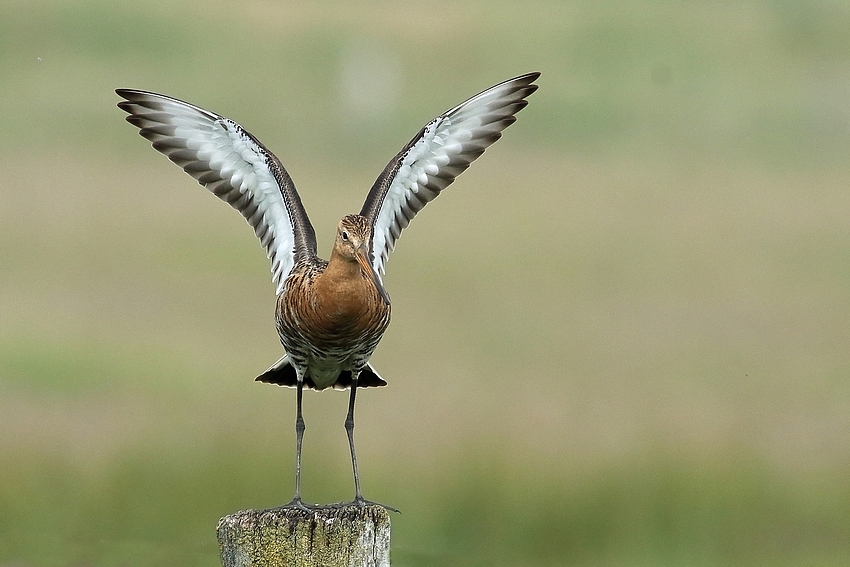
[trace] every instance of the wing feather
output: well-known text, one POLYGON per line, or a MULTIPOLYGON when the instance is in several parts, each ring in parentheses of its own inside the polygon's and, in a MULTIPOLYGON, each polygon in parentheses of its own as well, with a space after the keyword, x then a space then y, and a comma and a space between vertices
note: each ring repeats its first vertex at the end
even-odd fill
POLYGON ((364 203, 360 213, 371 221, 372 229, 371 253, 373 266, 377 274, 384 274, 386 263, 402 231, 422 208, 435 198, 487 148, 501 137, 501 132, 516 120, 515 114, 527 105, 526 98, 538 88, 533 82, 539 77, 539 73, 530 73, 506 81, 484 91, 442 114, 427 124, 389 163, 375 182, 364 203))
POLYGON ((126 100, 117 105, 128 114, 126 120, 140 129, 140 134, 151 142, 153 148, 162 153, 215 195, 239 211, 253 228, 271 263, 272 279, 278 294, 282 291, 285 278, 299 258, 317 253, 315 234, 292 181, 280 161, 252 135, 234 121, 185 102, 164 95, 137 90, 119 89, 116 93, 126 100))

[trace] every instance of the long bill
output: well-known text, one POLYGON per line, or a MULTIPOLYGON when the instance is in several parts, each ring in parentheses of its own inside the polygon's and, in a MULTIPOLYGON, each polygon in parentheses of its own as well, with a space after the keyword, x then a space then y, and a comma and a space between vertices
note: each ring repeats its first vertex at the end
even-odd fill
POLYGON ((357 260, 374 285, 385 304, 388 306, 390 305, 390 298, 374 268, 368 258, 369 254, 366 245, 362 244, 356 251, 355 256, 357 260))

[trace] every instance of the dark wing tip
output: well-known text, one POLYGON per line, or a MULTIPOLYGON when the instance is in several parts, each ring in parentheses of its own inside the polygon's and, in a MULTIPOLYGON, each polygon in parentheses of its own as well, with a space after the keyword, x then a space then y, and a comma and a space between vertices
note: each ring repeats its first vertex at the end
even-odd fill
MULTIPOLYGON (((131 101, 138 100, 141 96, 153 94, 157 94, 135 89, 119 88, 115 89, 115 93, 119 96, 123 98, 127 101, 131 101)), ((123 101, 119 103, 119 105, 127 103, 123 101)))
POLYGON ((510 81, 517 81, 524 80, 530 83, 536 80, 541 76, 541 72, 535 71, 533 72, 529 72, 518 76, 513 79, 508 80, 510 81))
POLYGON ((522 109, 528 102, 524 99, 534 93, 539 87, 539 85, 534 83, 542 74, 539 72, 531 72, 517 77, 506 82, 512 82, 517 83, 517 90, 521 90, 523 94, 523 99, 517 102, 523 105, 519 107, 516 112, 522 109))

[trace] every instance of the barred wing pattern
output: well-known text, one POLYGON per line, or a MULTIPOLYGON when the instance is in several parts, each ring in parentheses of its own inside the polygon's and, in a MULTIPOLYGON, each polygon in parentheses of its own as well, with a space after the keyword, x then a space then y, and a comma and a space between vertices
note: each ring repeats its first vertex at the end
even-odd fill
POLYGON ((315 234, 291 179, 279 160, 252 135, 233 121, 185 102, 164 95, 136 90, 120 89, 115 92, 125 99, 118 106, 129 114, 125 119, 140 129, 140 134, 151 142, 154 148, 166 156, 214 194, 240 212, 254 229, 271 262, 272 279, 278 294, 282 292, 285 279, 298 258, 316 254, 315 234))
POLYGON ((539 77, 539 73, 530 73, 506 81, 488 89, 437 117, 425 126, 386 167, 374 184, 360 212, 372 222, 372 264, 377 274, 384 274, 389 255, 402 231, 422 208, 443 190, 492 144, 501 137, 501 132, 516 120, 515 114, 527 105, 526 98, 538 88, 533 82, 539 77))

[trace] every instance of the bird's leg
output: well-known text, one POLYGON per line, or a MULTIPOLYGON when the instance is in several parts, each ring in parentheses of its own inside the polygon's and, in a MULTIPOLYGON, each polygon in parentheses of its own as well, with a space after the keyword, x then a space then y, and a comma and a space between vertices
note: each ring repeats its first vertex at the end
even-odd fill
POLYGON ((301 501, 301 462, 303 435, 306 429, 302 414, 303 378, 299 374, 297 385, 297 401, 296 424, 296 479, 295 500, 301 501))
POLYGON ((354 409, 359 371, 352 371, 352 378, 351 389, 348 412, 345 422, 345 428, 347 432, 349 442, 355 485, 355 498, 352 503, 357 506, 376 505, 380 506, 392 512, 399 512, 397 509, 381 504, 369 501, 363 498, 361 490, 353 435, 354 427, 354 409))
POLYGON ((359 376, 359 371, 351 370, 352 379, 349 404, 347 416, 345 423, 350 449, 354 477, 355 487, 355 496, 354 503, 359 504, 364 502, 361 491, 355 448, 353 435, 354 427, 354 409, 357 384, 359 376))
POLYGON ((296 424, 296 481, 295 494, 291 502, 284 506, 289 507, 298 508, 306 511, 310 511, 309 507, 304 504, 301 497, 301 459, 303 435, 306 427, 302 415, 303 374, 299 371, 297 377, 297 401, 296 424))

